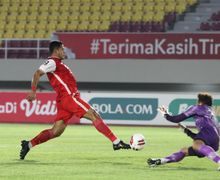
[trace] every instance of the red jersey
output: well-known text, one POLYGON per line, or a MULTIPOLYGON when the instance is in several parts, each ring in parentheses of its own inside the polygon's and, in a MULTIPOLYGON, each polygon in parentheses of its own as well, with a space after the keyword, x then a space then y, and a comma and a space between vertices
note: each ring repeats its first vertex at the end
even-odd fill
POLYGON ((61 59, 53 57, 49 57, 47 61, 38 68, 45 73, 47 73, 48 78, 51 85, 58 95, 57 98, 58 99, 65 96, 70 95, 76 94, 78 92, 76 80, 72 72, 67 65, 64 64, 61 59))

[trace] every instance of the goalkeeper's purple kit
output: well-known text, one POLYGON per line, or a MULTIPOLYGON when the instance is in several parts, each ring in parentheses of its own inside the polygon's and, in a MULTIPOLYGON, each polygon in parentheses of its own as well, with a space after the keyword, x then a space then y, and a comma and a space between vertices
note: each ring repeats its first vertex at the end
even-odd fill
POLYGON ((165 118, 169 121, 176 123, 183 121, 188 118, 193 117, 195 121, 196 128, 197 128, 199 132, 198 133, 194 138, 194 140, 198 139, 203 141, 206 145, 210 146, 216 151, 218 150, 219 146, 219 129, 213 113, 210 106, 205 105, 194 105, 184 112, 178 115, 174 116, 168 115, 170 114, 165 114, 165 118))
MULTIPOLYGON (((168 115, 170 114, 165 114, 165 118, 169 121, 176 123, 178 123, 188 118, 193 117, 195 120, 195 124, 199 132, 192 138, 195 140, 201 140, 205 143, 200 146, 198 150, 193 149, 193 147, 189 147, 188 150, 188 155, 190 156, 207 157, 220 165, 220 157, 216 151, 219 149, 219 131, 218 124, 216 123, 214 114, 212 112, 211 107, 210 107, 206 105, 196 105, 189 108, 189 109, 182 113, 178 115, 174 116, 168 115)), ((164 163, 169 163, 181 161, 186 155, 184 152, 180 151, 162 159, 164 163)))

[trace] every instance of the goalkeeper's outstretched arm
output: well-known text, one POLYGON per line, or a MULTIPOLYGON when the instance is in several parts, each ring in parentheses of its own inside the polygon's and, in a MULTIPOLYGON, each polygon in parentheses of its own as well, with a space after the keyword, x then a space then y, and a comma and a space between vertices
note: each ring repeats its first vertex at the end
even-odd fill
POLYGON ((188 118, 184 113, 182 113, 178 115, 172 116, 167 113, 168 114, 164 114, 164 117, 169 121, 174 123, 178 123, 183 121, 188 118))

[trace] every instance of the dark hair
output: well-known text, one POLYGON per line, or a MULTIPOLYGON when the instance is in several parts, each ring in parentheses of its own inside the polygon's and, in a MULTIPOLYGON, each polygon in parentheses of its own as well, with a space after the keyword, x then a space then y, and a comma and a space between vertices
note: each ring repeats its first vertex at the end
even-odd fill
POLYGON ((211 106, 212 106, 212 101, 213 99, 211 95, 207 93, 199 93, 198 96, 198 102, 200 102, 206 105, 211 106))
POLYGON ((60 41, 54 41, 50 42, 49 46, 49 50, 50 54, 52 54, 54 50, 59 48, 64 44, 60 41))

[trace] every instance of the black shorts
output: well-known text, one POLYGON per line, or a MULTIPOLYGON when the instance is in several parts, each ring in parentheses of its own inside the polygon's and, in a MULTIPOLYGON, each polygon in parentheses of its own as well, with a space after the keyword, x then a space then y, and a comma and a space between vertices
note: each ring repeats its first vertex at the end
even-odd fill
POLYGON ((188 148, 188 152, 189 156, 196 156, 200 158, 202 158, 206 156, 197 151, 192 148, 192 146, 188 148))

